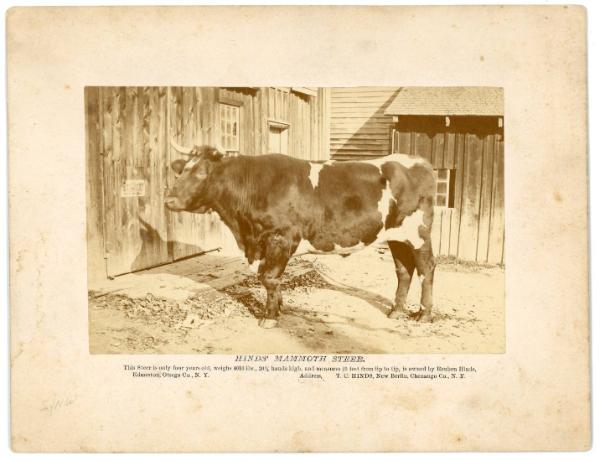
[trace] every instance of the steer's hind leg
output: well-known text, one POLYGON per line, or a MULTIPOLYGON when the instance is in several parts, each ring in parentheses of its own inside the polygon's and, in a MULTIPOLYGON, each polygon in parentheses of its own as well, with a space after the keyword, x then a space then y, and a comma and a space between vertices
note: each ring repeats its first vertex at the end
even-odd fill
POLYGON ((435 259, 433 253, 431 241, 431 227, 433 219, 433 208, 430 200, 421 204, 421 208, 424 212, 424 225, 419 227, 419 234, 424 242, 419 248, 413 250, 416 267, 421 283, 421 304, 420 309, 417 313, 413 314, 413 318, 418 321, 427 322, 431 321, 432 317, 431 313, 433 304, 433 283, 435 268, 435 259))
POLYGON ((259 321, 259 325, 264 328, 271 328, 276 326, 282 302, 282 298, 280 289, 281 277, 284 271, 290 256, 290 242, 284 236, 278 235, 274 235, 267 240, 264 257, 259 267, 258 274, 259 279, 267 291, 267 299, 264 317, 259 321))
POLYGON ((414 319, 424 322, 428 322, 432 320, 431 314, 433 303, 433 283, 435 267, 435 261, 432 250, 430 241, 427 241, 419 250, 414 250, 416 266, 419 277, 421 281, 421 303, 420 310, 412 315, 414 319))
POLYGON ((412 248, 408 245, 402 242, 394 241, 387 241, 395 264, 398 283, 394 304, 391 311, 388 315, 389 318, 396 319, 411 313, 406 309, 406 300, 415 267, 415 262, 412 248))

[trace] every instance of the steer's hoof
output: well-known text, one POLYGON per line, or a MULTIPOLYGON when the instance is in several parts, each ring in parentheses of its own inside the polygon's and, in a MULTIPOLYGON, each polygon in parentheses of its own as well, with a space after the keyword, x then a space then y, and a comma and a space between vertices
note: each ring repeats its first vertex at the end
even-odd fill
POLYGON ((410 318, 415 321, 422 322, 420 323, 425 323, 432 322, 433 320, 431 313, 425 313, 425 312, 421 310, 410 314, 410 318))
POLYGON ((400 309, 394 309, 387 315, 389 319, 399 319, 404 318, 407 314, 408 313, 400 309))
POLYGON ((277 321, 276 319, 272 319, 262 318, 259 322, 259 326, 263 328, 268 329, 273 328, 277 326, 277 321))

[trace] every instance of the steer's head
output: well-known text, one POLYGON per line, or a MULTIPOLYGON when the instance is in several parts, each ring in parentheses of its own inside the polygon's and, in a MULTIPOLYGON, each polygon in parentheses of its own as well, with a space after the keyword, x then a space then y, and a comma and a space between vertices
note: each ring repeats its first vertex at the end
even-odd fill
POLYGON ((186 211, 198 213, 206 213, 211 209, 208 192, 207 180, 215 166, 219 163, 223 155, 218 149, 210 146, 195 147, 190 149, 179 146, 172 142, 173 147, 188 158, 174 161, 171 166, 176 175, 175 183, 165 198, 165 207, 175 211, 186 211))

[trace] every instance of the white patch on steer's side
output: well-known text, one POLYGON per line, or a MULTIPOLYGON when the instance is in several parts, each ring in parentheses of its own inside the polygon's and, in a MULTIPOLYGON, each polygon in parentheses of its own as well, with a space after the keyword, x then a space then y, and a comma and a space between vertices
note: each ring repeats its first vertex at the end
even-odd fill
POLYGON ((314 189, 318 186, 319 177, 319 174, 324 165, 310 162, 310 168, 309 179, 314 189))
POLYGON ((333 164, 333 161, 330 160, 323 163, 308 162, 310 166, 309 179, 314 189, 317 187, 319 182, 319 175, 321 171, 324 166, 328 166, 333 164))
POLYGON ((426 162, 422 157, 404 154, 392 154, 390 155, 371 160, 364 160, 360 162, 370 164, 380 168, 384 163, 393 162, 399 163, 405 167, 409 169, 418 164, 425 164, 426 162))
POLYGON ((377 237, 377 242, 397 241, 402 242, 410 242, 415 249, 419 249, 424 244, 424 240, 419 236, 419 227, 425 225, 423 220, 424 214, 422 210, 418 209, 410 215, 406 216, 399 227, 391 228, 380 231, 377 237))
POLYGON ((378 203, 378 210, 381 214, 384 227, 386 220, 389 213, 390 205, 390 200, 395 200, 392 193, 390 186, 389 181, 386 181, 386 186, 382 192, 382 196, 378 203))

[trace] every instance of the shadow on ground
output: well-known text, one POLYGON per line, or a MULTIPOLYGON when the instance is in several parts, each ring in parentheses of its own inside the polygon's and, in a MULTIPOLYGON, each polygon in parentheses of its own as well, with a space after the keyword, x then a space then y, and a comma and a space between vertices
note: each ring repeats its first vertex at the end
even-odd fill
MULTIPOLYGON (((282 289, 284 304, 277 329, 265 330, 259 327, 256 319, 262 315, 266 292, 243 259, 212 253, 121 276, 90 285, 90 352, 95 353, 313 353, 500 352, 504 350, 503 270, 498 269, 467 272, 442 269, 436 276, 437 299, 433 323, 424 324, 408 319, 391 320, 387 318, 396 284, 393 263, 387 256, 373 249, 346 259, 328 257, 292 259, 284 274, 282 289)), ((161 236, 144 227, 151 243, 161 236)), ((412 308, 418 308, 418 291, 413 291, 412 308)))

